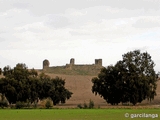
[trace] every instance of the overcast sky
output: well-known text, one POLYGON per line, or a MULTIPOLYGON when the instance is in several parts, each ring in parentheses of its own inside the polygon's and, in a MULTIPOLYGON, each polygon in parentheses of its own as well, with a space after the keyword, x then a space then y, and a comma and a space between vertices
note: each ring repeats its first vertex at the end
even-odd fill
POLYGON ((156 65, 155 70, 160 72, 160 0, 38 0, 0 0, 0 69, 7 65, 13 67, 18 63, 25 63, 28 67, 37 69, 42 68, 42 62, 45 58, 49 60, 51 66, 60 66, 70 62, 70 58, 75 58, 75 64, 93 64, 95 59, 103 58, 103 66, 114 65, 117 61, 122 60, 122 55, 132 50, 139 49, 143 52, 148 52, 151 56, 156 65))

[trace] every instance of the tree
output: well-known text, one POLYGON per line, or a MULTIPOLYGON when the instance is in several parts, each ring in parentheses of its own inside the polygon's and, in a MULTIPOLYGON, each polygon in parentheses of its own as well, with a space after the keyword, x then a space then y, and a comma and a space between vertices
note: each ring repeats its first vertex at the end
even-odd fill
POLYGON ((154 67, 155 65, 152 59, 151 58, 150 54, 149 54, 146 52, 142 53, 138 50, 136 50, 132 52, 128 52, 128 53, 123 55, 123 58, 122 65, 126 70, 124 77, 125 76, 126 76, 125 80, 126 80, 130 89, 130 102, 134 104, 138 103, 136 102, 141 102, 146 99, 150 100, 150 101, 154 99, 155 94, 156 96, 156 91, 157 83, 156 85, 157 79, 158 76, 157 76, 154 70, 154 67))
POLYGON ((8 107, 8 102, 3 94, 0 93, 0 106, 1 108, 8 107))
POLYGON ((146 52, 142 53, 141 54, 139 50, 135 50, 123 55, 123 59, 122 61, 118 61, 115 66, 108 66, 107 68, 103 68, 98 76, 98 77, 92 79, 93 86, 92 87, 92 92, 96 94, 98 93, 100 96, 104 98, 107 102, 113 104, 111 105, 117 104, 120 102, 130 102, 134 105, 139 102, 140 104, 143 100, 147 99, 151 101, 155 98, 154 97, 156 94, 156 89, 157 75, 155 74, 154 67, 155 65, 151 58, 151 56, 146 52))
POLYGON ((29 80, 31 72, 30 73, 25 64, 18 64, 12 69, 11 70, 10 66, 7 66, 3 68, 3 74, 5 77, 6 78, 1 78, 0 83, 1 88, 0 91, 1 93, 5 94, 5 95, 11 105, 11 103, 16 103, 16 101, 21 101, 25 102, 28 99, 30 99, 30 87, 29 80))
POLYGON ((64 87, 65 83, 66 82, 62 79, 58 77, 54 78, 48 78, 44 81, 43 82, 43 86, 41 96, 46 98, 49 97, 52 99, 54 105, 55 105, 61 102, 61 103, 65 103, 66 100, 70 98, 73 93, 68 90, 64 87))
POLYGON ((16 84, 16 81, 14 79, 10 79, 2 78, 0 80, 0 94, 1 92, 4 96, 5 94, 5 96, 10 104, 13 103, 15 103, 17 99, 17 92, 15 88, 16 87, 12 87, 16 84))
POLYGON ((2 73, 2 69, 0 67, 0 76, 2 73))
POLYGON ((6 77, 0 79, 0 93, 1 93, 6 96, 10 104, 14 104, 17 102, 27 102, 34 103, 38 101, 38 99, 51 98, 55 106, 58 102, 65 103, 65 101, 71 97, 72 93, 64 87, 65 83, 66 82, 62 79, 58 77, 54 78, 50 78, 49 76, 44 73, 40 73, 42 74, 38 75, 37 71, 33 69, 29 70, 28 69, 25 64, 17 64, 13 69, 8 66, 4 67, 3 71, 3 75, 6 77))
POLYGON ((105 99, 107 103, 109 103, 113 105, 118 105, 116 104, 120 103, 121 95, 122 91, 120 86, 119 86, 120 84, 118 80, 118 75, 119 71, 113 66, 108 66, 107 68, 103 68, 98 76, 98 77, 93 78, 92 80, 93 84, 92 88, 92 92, 96 94, 96 95, 98 94, 105 99))

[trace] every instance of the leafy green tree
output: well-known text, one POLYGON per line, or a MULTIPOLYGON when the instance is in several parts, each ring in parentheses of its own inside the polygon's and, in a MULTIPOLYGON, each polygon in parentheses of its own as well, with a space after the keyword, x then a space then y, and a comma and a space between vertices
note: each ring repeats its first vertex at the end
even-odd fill
POLYGON ((108 66, 107 68, 103 68, 98 76, 98 77, 93 78, 92 81, 93 82, 92 91, 94 93, 97 95, 98 94, 105 99, 107 103, 109 103, 113 105, 118 105, 116 104, 120 103, 121 99, 121 95, 122 91, 120 86, 118 85, 120 84, 118 80, 118 76, 119 70, 118 72, 114 66, 108 66))
POLYGON ((142 53, 138 50, 135 50, 123 55, 123 59, 122 61, 118 61, 115 66, 108 66, 107 68, 103 68, 98 76, 98 77, 92 79, 93 84, 92 88, 92 92, 96 94, 98 93, 101 97, 103 97, 107 102, 112 104, 113 105, 117 104, 121 102, 129 102, 133 104, 134 105, 141 102, 146 99, 150 100, 150 101, 154 99, 155 94, 156 96, 156 91, 157 83, 156 85, 157 79, 157 75, 155 74, 154 67, 155 65, 151 58, 151 56, 146 52, 142 53))
POLYGON ((17 92, 14 86, 16 83, 17 82, 13 79, 11 79, 1 78, 0 83, 0 93, 1 93, 6 96, 7 99, 10 104, 13 103, 15 103, 17 99, 17 92))
POLYGON ((0 67, 0 76, 2 73, 2 69, 0 67))
MULTIPOLYGON (((3 74, 5 77, 6 78, 1 78, 0 83, 1 88, 0 91, 1 93, 5 94, 5 95, 11 105, 11 103, 16 103, 16 101, 21 101, 26 102, 28 100, 33 99, 31 95, 32 92, 30 86, 31 88, 32 83, 29 81, 34 77, 32 76, 37 76, 37 73, 33 70, 29 71, 26 66, 25 64, 17 64, 16 67, 15 66, 12 70, 9 66, 4 67, 3 70, 3 74)), ((36 87, 35 85, 34 87, 36 87)))
MULTIPOLYGON (((30 95, 29 101, 32 103, 33 103, 37 102, 40 97, 40 93, 42 90, 42 83, 39 79, 35 78, 34 78, 30 80, 30 92, 31 90, 30 95)), ((41 97, 42 99, 44 98, 42 97, 41 97)))
POLYGON ((3 75, 6 77, 10 78, 13 72, 13 70, 11 70, 10 66, 7 66, 3 68, 3 75))
MULTIPOLYGON (((66 82, 62 79, 58 77, 54 78, 53 78, 47 81, 44 81, 43 85, 43 89, 46 95, 46 97, 50 97, 52 100, 54 105, 55 105, 61 102, 61 103, 65 103, 66 100, 70 98, 73 93, 69 91, 64 87, 65 83, 66 82)), ((45 96, 44 94, 43 96, 45 96)))
POLYGON ((54 78, 51 78, 47 75, 43 73, 42 72, 39 76, 37 72, 37 71, 33 69, 29 70, 28 69, 25 64, 17 64, 16 67, 15 66, 12 70, 9 66, 4 67, 3 71, 3 75, 6 77, 0 79, 0 93, 4 94, 8 100, 10 104, 14 103, 14 104, 19 101, 20 102, 36 103, 39 100, 37 99, 51 98, 55 106, 58 102, 65 103, 65 101, 71 97, 72 93, 64 87, 65 83, 66 82, 62 79, 58 77, 54 78))
POLYGON ((5 95, 0 93, 0 106, 1 108, 8 107, 8 102, 6 98, 5 99, 5 95))
POLYGON ((129 53, 123 55, 122 65, 125 70, 125 73, 123 70, 123 76, 125 76, 125 78, 123 78, 127 84, 127 85, 129 89, 130 97, 130 102, 134 104, 134 106, 137 102, 141 102, 146 99, 151 100, 149 101, 153 100, 155 95, 156 95, 157 79, 158 76, 156 74, 154 70, 154 67, 155 65, 152 59, 151 58, 150 54, 149 54, 146 52, 142 53, 138 50, 134 50, 136 51, 127 52, 129 53))

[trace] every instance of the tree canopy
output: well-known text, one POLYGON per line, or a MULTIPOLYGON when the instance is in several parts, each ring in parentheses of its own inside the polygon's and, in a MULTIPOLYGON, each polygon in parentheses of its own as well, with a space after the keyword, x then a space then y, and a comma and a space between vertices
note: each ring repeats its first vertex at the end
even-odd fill
POLYGON ((10 104, 12 103, 16 103, 18 101, 24 102, 28 101, 32 103, 40 99, 48 98, 48 97, 52 99, 54 105, 55 105, 61 102, 61 103, 65 103, 65 101, 71 97, 72 93, 64 87, 65 85, 65 80, 61 78, 57 77, 55 78, 51 78, 45 74, 43 73, 42 73, 38 75, 37 71, 33 69, 29 70, 28 70, 26 65, 24 64, 17 64, 13 69, 8 66, 4 67, 2 72, 4 76, 4 77, 0 79, 0 93, 1 93, 6 96, 6 97, 10 104))
POLYGON ((0 67, 0 76, 2 73, 2 69, 0 67))
POLYGON ((151 57, 147 52, 141 53, 140 50, 134 50, 136 51, 131 51, 123 55, 123 60, 118 61, 114 66, 108 66, 107 68, 103 68, 99 74, 98 77, 93 78, 92 81, 93 85, 92 88, 92 92, 96 94, 97 95, 98 94, 105 99, 107 103, 109 103, 113 105, 120 103, 129 102, 133 104, 134 105, 141 102, 146 99, 150 100, 150 101, 154 99, 155 94, 156 96, 156 91, 157 83, 156 85, 157 80, 157 76, 154 70, 155 65, 151 57))

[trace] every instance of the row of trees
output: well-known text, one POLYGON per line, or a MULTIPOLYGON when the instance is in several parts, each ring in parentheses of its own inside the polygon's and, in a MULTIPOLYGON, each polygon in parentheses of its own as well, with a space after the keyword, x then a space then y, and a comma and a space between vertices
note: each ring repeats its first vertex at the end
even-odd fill
POLYGON ((65 101, 71 97, 72 93, 64 87, 66 81, 58 77, 54 78, 50 78, 50 77, 43 73, 42 73, 38 75, 37 71, 33 69, 32 70, 28 70, 25 64, 17 64, 16 67, 15 66, 12 70, 9 66, 4 67, 2 71, 1 69, 1 73, 3 73, 4 77, 0 79, 0 93, 2 93, 7 99, 10 104, 14 104, 19 101, 24 102, 28 101, 31 103, 33 103, 39 100, 40 99, 41 100, 48 97, 52 99, 54 105, 55 105, 61 102, 61 103, 65 103, 65 101))
POLYGON ((107 68, 103 68, 98 76, 92 79, 93 86, 92 87, 92 92, 96 95, 98 94, 105 99, 107 103, 109 103, 113 105, 116 105, 120 103, 120 102, 124 103, 129 102, 133 104, 134 105, 141 102, 146 99, 150 100, 150 101, 154 99, 155 94, 156 96, 156 91, 157 83, 156 85, 157 80, 157 76, 154 70, 155 65, 151 58, 151 56, 146 52, 142 53, 138 50, 135 50, 123 55, 123 60, 117 62, 114 66, 112 65, 108 66, 107 68))

